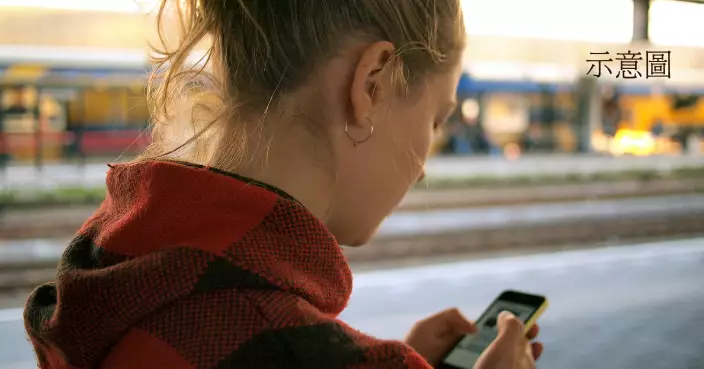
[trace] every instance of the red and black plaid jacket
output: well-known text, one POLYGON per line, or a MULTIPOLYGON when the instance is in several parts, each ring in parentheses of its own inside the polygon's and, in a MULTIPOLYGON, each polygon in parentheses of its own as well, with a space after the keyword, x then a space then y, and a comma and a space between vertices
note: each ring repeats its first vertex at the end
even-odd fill
POLYGON ((36 350, 40 368, 127 368, 131 369, 186 368, 431 368, 418 354, 400 342, 378 340, 352 329, 336 319, 348 302, 352 286, 351 274, 340 247, 321 222, 289 196, 273 188, 233 175, 199 167, 163 162, 142 162, 111 167, 107 179, 108 195, 98 211, 85 224, 62 256, 56 282, 39 287, 31 296, 25 311, 26 327, 36 350))

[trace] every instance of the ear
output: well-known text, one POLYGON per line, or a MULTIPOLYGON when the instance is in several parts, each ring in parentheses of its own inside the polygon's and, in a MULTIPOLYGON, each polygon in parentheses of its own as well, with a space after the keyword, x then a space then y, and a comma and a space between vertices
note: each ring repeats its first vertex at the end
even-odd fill
POLYGON ((351 105, 353 117, 353 121, 348 122, 349 125, 353 125, 364 124, 365 120, 371 115, 373 108, 386 98, 388 94, 392 92, 391 83, 391 64, 387 62, 394 56, 395 47, 392 43, 385 41, 379 41, 369 45, 363 50, 354 70, 350 93, 351 105))

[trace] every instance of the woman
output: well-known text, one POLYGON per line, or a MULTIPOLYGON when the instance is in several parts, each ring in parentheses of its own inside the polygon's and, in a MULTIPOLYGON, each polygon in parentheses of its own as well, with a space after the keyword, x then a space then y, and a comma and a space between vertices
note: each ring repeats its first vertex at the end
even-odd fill
MULTIPOLYGON (((27 328, 43 368, 431 368, 465 334, 473 332, 474 326, 452 308, 416 324, 405 342, 382 341, 356 331, 336 319, 348 301, 352 285, 351 274, 339 245, 364 245, 413 184, 423 177, 423 167, 433 134, 453 111, 465 33, 458 0, 414 1, 360 0, 326 1, 182 0, 180 10, 164 0, 159 13, 160 24, 177 15, 184 33, 175 49, 163 52, 160 75, 152 81, 154 141, 141 158, 133 163, 111 166, 107 179, 108 195, 98 211, 85 224, 62 256, 56 283, 42 286, 31 295, 25 314, 27 328), (188 70, 185 59, 206 40, 212 43, 209 73, 188 70)), ((476 365, 479 369, 532 368, 542 346, 530 342, 537 330, 524 337, 520 321, 509 314, 501 317, 499 337, 476 365)))

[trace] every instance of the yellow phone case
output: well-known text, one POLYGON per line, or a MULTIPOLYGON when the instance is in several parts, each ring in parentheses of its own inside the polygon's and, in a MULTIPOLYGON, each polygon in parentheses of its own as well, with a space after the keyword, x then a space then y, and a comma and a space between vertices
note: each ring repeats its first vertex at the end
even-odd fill
POLYGON ((524 323, 525 330, 525 334, 527 334, 540 317, 548 307, 549 305, 547 298, 546 298, 542 305, 538 308, 534 314, 524 323))

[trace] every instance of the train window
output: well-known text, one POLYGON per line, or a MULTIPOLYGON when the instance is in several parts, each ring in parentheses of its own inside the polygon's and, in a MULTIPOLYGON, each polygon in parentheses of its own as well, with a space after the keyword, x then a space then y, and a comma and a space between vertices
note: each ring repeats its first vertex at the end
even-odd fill
POLYGON ((19 86, 12 88, 7 88, 3 91, 2 98, 2 108, 5 114, 23 114, 32 110, 36 104, 36 90, 28 87, 19 86))
POLYGON ((36 121, 34 115, 34 111, 36 106, 37 94, 35 89, 23 86, 17 86, 12 88, 8 88, 3 91, 2 98, 2 110, 3 114, 2 131, 9 133, 27 133, 35 131, 36 121))
POLYGON ((679 109, 684 109, 693 107, 697 105, 699 97, 695 95, 675 95, 672 100, 672 109, 676 110, 679 109))

